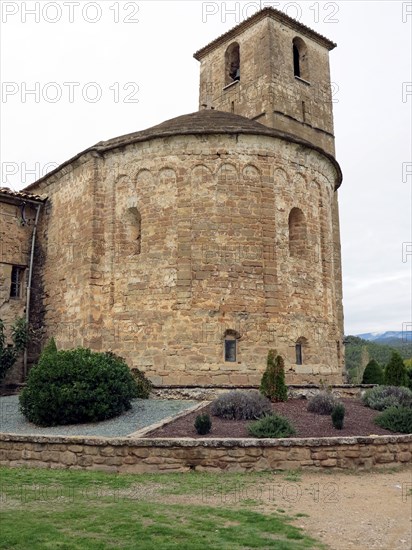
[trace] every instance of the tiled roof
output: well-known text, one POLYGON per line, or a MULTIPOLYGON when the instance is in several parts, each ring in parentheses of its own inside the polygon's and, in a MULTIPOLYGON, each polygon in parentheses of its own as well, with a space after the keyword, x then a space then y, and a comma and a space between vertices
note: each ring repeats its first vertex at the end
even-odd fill
POLYGON ((205 135, 218 134, 237 135, 241 134, 252 135, 263 135, 273 137, 308 147, 319 152, 331 160, 335 167, 338 175, 338 187, 342 179, 342 175, 339 165, 333 156, 327 153, 322 149, 299 137, 274 129, 242 116, 231 113, 214 110, 203 110, 174 118, 147 129, 100 142, 78 154, 61 165, 30 186, 26 188, 28 190, 64 168, 70 165, 82 156, 89 153, 96 153, 100 155, 119 147, 124 147, 134 143, 179 135, 205 135))
POLYGON ((207 45, 199 50, 194 54, 194 58, 200 61, 204 55, 213 50, 214 48, 236 36, 257 22, 267 17, 274 19, 280 22, 302 34, 307 36, 330 50, 336 47, 337 44, 320 34, 281 11, 271 7, 266 7, 245 20, 225 33, 215 39, 207 45))
MULTIPOLYGON (((254 134, 265 135, 289 139, 298 139, 293 136, 269 127, 258 122, 236 114, 216 110, 206 109, 164 121, 160 124, 147 129, 115 138, 96 144, 95 148, 99 150, 121 146, 135 142, 145 141, 149 139, 166 137, 174 135, 215 134, 254 134)), ((311 147, 309 142, 304 143, 311 147)))
POLYGON ((46 195, 41 195, 31 194, 24 191, 14 191, 9 188, 5 187, 0 187, 0 195, 5 195, 9 197, 23 200, 27 200, 37 202, 44 202, 48 199, 46 195))

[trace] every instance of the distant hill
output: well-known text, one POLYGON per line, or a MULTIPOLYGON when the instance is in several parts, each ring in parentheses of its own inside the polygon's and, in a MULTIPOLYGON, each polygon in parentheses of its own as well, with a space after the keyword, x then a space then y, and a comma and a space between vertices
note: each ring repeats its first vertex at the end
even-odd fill
POLYGON ((356 383, 360 383, 364 368, 370 359, 375 359, 380 365, 384 366, 388 363, 392 353, 396 351, 401 355, 403 359, 408 359, 412 357, 412 340, 410 336, 407 341, 402 337, 410 332, 406 333, 391 331, 380 333, 368 333, 364 334, 364 339, 359 336, 349 336, 345 337, 345 355, 346 369, 350 382, 356 383), (370 336, 369 340, 365 336, 370 336))
POLYGON ((370 341, 373 341, 377 343, 382 343, 387 344, 394 341, 395 343, 399 340, 403 341, 403 343, 412 343, 412 331, 385 331, 383 332, 378 332, 366 333, 355 335, 359 338, 370 341))

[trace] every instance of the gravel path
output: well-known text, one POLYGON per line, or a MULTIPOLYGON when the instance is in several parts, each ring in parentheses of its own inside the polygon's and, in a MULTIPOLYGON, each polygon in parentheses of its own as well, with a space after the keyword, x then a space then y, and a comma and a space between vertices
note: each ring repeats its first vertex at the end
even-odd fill
POLYGON ((108 420, 96 423, 89 423, 45 428, 36 426, 28 421, 19 411, 19 405, 18 396, 5 396, 0 398, 0 432, 7 433, 45 435, 88 436, 121 437, 129 435, 136 431, 182 411, 194 405, 196 401, 180 400, 174 400, 136 399, 132 401, 132 408, 121 416, 108 420))

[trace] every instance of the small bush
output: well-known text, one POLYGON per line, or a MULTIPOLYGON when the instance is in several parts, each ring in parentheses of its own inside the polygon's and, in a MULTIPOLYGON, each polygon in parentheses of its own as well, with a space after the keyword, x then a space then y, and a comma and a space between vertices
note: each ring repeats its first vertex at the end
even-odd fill
POLYGON ((405 433, 409 434, 412 433, 412 409, 405 407, 390 407, 380 414, 375 418, 375 423, 381 427, 394 432, 405 433))
POLYGON ((276 350, 270 350, 268 353, 266 369, 262 377, 260 388, 261 393, 272 401, 279 402, 287 400, 287 387, 285 383, 284 361, 282 357, 277 354, 276 350))
POLYGON ((412 408, 412 391, 408 388, 397 386, 377 386, 366 391, 362 398, 364 405, 375 410, 381 411, 391 407, 403 407, 412 408))
POLYGON ((384 372, 382 367, 373 359, 366 365, 365 370, 363 374, 362 384, 383 384, 384 380, 384 372))
POLYGON ((256 391, 233 391, 223 394, 214 400, 211 405, 211 411, 212 415, 227 419, 234 419, 239 420, 243 419, 247 420, 259 418, 265 414, 271 412, 271 405, 268 399, 256 391))
POLYGON ((407 386, 408 382, 407 371, 402 358, 397 352, 393 352, 390 360, 385 369, 384 378, 385 385, 392 386, 407 386))
POLYGON ((131 373, 135 381, 137 388, 137 395, 136 397, 144 399, 148 399, 153 388, 153 384, 150 380, 146 378, 145 374, 137 368, 132 368, 131 373))
POLYGON ((210 417, 207 413, 202 415, 198 415, 196 418, 194 425, 196 430, 199 435, 204 435, 210 432, 212 424, 210 417))
POLYGON ((258 420, 249 424, 248 429, 250 435, 257 438, 281 438, 288 437, 296 433, 295 429, 287 419, 277 414, 271 414, 265 416, 258 420))
POLYGON ((27 345, 29 341, 29 333, 27 324, 24 318, 20 318, 12 325, 11 330, 13 344, 6 344, 5 327, 4 322, 0 318, 0 384, 6 376, 8 370, 15 364, 19 355, 27 345))
POLYGON ((343 404, 339 403, 333 408, 331 415, 333 426, 337 429, 342 429, 343 427, 345 412, 345 408, 343 404))
POLYGON ((87 349, 79 348, 74 350, 58 351, 53 353, 47 352, 41 355, 38 365, 32 368, 29 374, 26 386, 19 397, 21 411, 29 421, 42 426, 48 426, 105 420, 114 417, 131 408, 131 399, 137 396, 137 388, 130 371, 124 360, 110 353, 97 353, 87 349))
POLYGON ((317 394, 309 399, 307 410, 310 412, 322 415, 327 415, 331 414, 335 406, 339 404, 338 399, 331 393, 326 391, 322 391, 317 394))

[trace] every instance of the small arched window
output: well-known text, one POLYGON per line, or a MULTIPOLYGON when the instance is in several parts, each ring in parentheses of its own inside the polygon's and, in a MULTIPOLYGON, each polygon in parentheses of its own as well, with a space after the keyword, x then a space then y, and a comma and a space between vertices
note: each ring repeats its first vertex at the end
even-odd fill
POLYGON ((298 208, 293 208, 290 213, 289 218, 289 251, 291 256, 298 257, 304 257, 306 253, 306 243, 307 237, 306 224, 305 217, 302 211, 298 208))
POLYGON ((140 213, 136 207, 132 207, 127 210, 125 218, 127 237, 131 247, 131 255, 137 255, 141 253, 141 217, 140 213))
POLYGON ((293 41, 293 56, 294 76, 309 81, 308 60, 307 47, 304 41, 300 37, 295 37, 293 41))
POLYGON ((224 338, 224 358, 225 362, 236 362, 237 360, 238 349, 237 348, 237 340, 241 337, 237 331, 229 329, 225 331, 224 338))
POLYGON ((295 346, 295 354, 296 358, 295 361, 297 365, 303 365, 304 355, 304 349, 308 347, 308 342, 306 338, 302 337, 296 341, 295 346))
POLYGON ((239 45, 236 41, 228 46, 225 53, 225 86, 233 82, 240 80, 240 50, 239 45))

